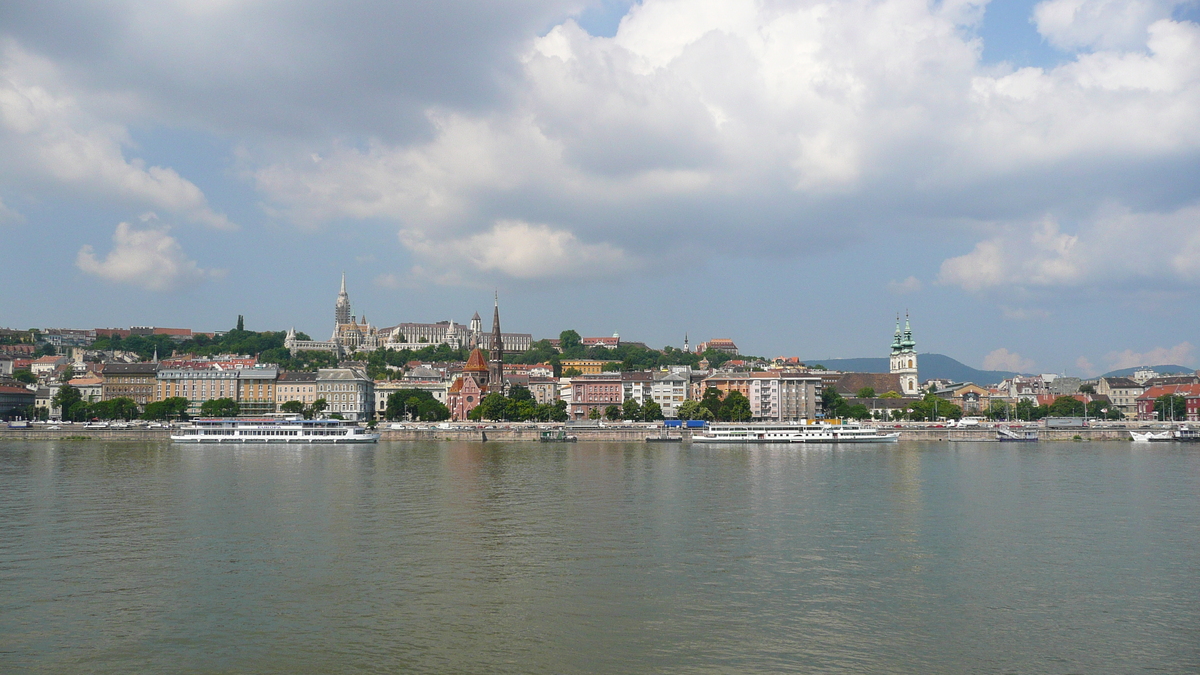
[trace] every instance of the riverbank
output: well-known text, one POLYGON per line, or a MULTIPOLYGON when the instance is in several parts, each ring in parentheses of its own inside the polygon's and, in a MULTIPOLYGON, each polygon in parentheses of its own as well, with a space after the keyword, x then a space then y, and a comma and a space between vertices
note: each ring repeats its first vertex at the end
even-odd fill
MULTIPOLYGON (((532 426, 515 426, 494 425, 490 428, 475 427, 380 429, 382 441, 538 442, 542 429, 532 426)), ((60 429, 37 427, 26 429, 0 428, 0 440, 97 440, 104 441, 169 440, 170 430, 141 428, 117 429, 102 429, 74 426, 60 429)), ((996 440, 996 430, 991 428, 960 429, 940 428, 899 429, 901 442, 983 442, 996 440)), ((572 428, 567 431, 581 442, 643 442, 649 437, 662 437, 662 428, 609 426, 596 428, 572 428)), ((1039 440, 1052 442, 1089 441, 1131 441, 1129 430, 1116 428, 1054 429, 1039 428, 1039 440)), ((690 443, 694 431, 673 429, 667 435, 670 439, 690 443)))

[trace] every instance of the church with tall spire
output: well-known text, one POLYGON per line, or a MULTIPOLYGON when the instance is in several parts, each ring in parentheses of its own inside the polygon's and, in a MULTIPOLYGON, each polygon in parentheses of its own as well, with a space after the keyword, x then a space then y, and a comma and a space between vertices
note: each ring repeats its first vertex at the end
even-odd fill
POLYGON ((890 373, 899 376, 903 396, 914 396, 919 394, 919 383, 917 357, 911 326, 906 312, 903 332, 901 328, 899 314, 897 314, 896 326, 893 342, 891 346, 890 367, 890 373))
POLYGON ((498 291, 495 298, 493 322, 490 344, 488 369, 489 373, 489 387, 494 391, 504 391, 504 378, 503 367, 504 345, 501 331, 498 304, 498 291))

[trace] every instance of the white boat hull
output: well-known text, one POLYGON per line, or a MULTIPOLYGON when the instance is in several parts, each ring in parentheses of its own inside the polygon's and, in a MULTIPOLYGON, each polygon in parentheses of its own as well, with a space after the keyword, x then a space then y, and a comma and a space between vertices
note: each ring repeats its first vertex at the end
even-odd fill
POLYGON ((249 437, 245 438, 233 437, 214 437, 181 436, 171 435, 172 441, 180 443, 211 444, 354 444, 375 443, 380 439, 380 434, 363 434, 345 437, 295 437, 277 438, 249 437))

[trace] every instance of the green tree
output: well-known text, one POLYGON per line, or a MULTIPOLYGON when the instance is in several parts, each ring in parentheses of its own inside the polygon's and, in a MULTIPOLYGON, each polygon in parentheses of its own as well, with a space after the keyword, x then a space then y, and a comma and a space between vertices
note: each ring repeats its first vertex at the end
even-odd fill
POLYGON ((471 412, 475 419, 497 421, 504 420, 508 411, 508 401, 504 395, 498 392, 492 392, 486 396, 471 412))
POLYGON ((157 420, 161 421, 174 419, 185 420, 190 419, 187 411, 189 407, 189 400, 183 397, 170 397, 163 400, 146 404, 142 417, 148 420, 157 420))
POLYGON ((875 398, 876 391, 871 387, 863 387, 856 393, 856 397, 860 399, 870 399, 875 398))
POLYGON ((849 407, 846 416, 860 421, 870 418, 871 414, 867 407, 863 404, 856 404, 849 407))
POLYGON ((280 409, 282 412, 294 414, 303 414, 305 406, 301 401, 294 400, 284 402, 280 405, 280 409))
POLYGON ((656 421, 664 419, 663 411, 660 405, 652 399, 646 402, 646 403, 642 408, 642 419, 645 421, 656 421))
POLYGON ((574 330, 569 329, 561 332, 559 338, 559 347, 563 355, 570 357, 582 354, 583 349, 580 334, 574 330))
POLYGON ((235 330, 240 331, 244 331, 244 319, 243 315, 238 315, 236 326, 235 330))
POLYGON ((615 421, 620 419, 622 412, 622 408, 614 404, 605 407, 604 412, 605 419, 611 421, 615 421))
POLYGON ((577 368, 573 367, 569 367, 562 371, 562 377, 572 378, 580 375, 583 373, 577 368))
POLYGON ((601 413, 598 407, 594 407, 589 410, 588 419, 597 420, 601 418, 601 413))
POLYGON ((887 399, 897 399, 902 398, 901 394, 895 391, 889 390, 891 391, 886 392, 880 396, 880 398, 887 399))
POLYGON ((742 394, 737 391, 731 391, 723 400, 718 415, 718 419, 735 422, 745 422, 750 420, 752 413, 749 400, 742 394))
POLYGON ((320 415, 328 408, 328 401, 324 398, 318 398, 313 402, 309 408, 309 414, 306 416, 311 419, 320 415))
POLYGON ((91 405, 91 414, 104 420, 130 420, 138 417, 138 406, 132 398, 126 397, 118 397, 111 399, 97 402, 91 405))
POLYGON ((992 400, 985 414, 990 420, 996 420, 1009 419, 1011 412, 1010 407, 1005 401, 997 400, 992 400))
POLYGON ((201 415, 209 417, 234 417, 238 415, 240 411, 240 405, 231 398, 224 398, 212 399, 202 402, 200 409, 201 415))
POLYGON ((821 396, 822 403, 822 407, 826 416, 831 417, 836 416, 838 410, 844 403, 843 397, 831 386, 827 386, 823 388, 821 396))
POLYGON ((1161 421, 1186 420, 1186 397, 1176 394, 1164 394, 1154 399, 1154 406, 1153 410, 1157 419, 1161 421))
POLYGON ((1097 400, 1087 403, 1088 416, 1096 419, 1119 420, 1123 418, 1123 414, 1111 402, 1100 400, 1097 400))
POLYGON ((1084 384, 1080 386, 1079 391, 1080 393, 1089 394, 1096 394, 1094 385, 1090 384, 1084 384))
POLYGON ((642 413, 642 407, 635 398, 629 398, 624 401, 622 408, 622 419, 629 420, 640 420, 642 413))
POLYGON ((687 420, 700 419, 696 416, 700 407, 700 403, 694 400, 686 400, 678 406, 677 411, 678 419, 686 421, 687 420))
POLYGON ((1083 416, 1085 409, 1084 403, 1071 396, 1058 396, 1049 407, 1049 415, 1056 417, 1079 417, 1083 416))
POLYGON ((721 391, 712 387, 707 387, 703 394, 700 403, 701 407, 708 409, 712 414, 718 414, 721 409, 721 402, 723 397, 721 391))
POLYGON ((37 378, 30 370, 22 369, 13 372, 13 378, 19 382, 26 384, 33 384, 37 382, 37 378))
POLYGON ((52 406, 61 409, 64 420, 76 421, 70 416, 76 405, 82 401, 82 395, 77 388, 68 384, 62 384, 52 400, 52 406))
POLYGON ((533 400, 533 395, 527 387, 520 385, 514 385, 509 389, 508 398, 517 401, 528 401, 533 400))

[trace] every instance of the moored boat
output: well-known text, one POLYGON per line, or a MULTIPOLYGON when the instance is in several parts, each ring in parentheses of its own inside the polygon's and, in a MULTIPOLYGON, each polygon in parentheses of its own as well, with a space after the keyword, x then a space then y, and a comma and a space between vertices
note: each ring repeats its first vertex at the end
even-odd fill
POLYGON ((565 430, 560 429, 542 430, 539 436, 539 442, 575 442, 578 440, 577 436, 568 434, 565 430))
POLYGON ((886 433, 874 428, 865 428, 856 423, 833 424, 825 422, 797 423, 735 424, 710 424, 705 434, 694 434, 691 441, 699 443, 885 443, 898 442, 899 432, 886 433))
POLYGON ((1164 442, 1173 440, 1173 434, 1170 430, 1158 432, 1144 432, 1130 431, 1131 439, 1134 443, 1157 442, 1164 442))
POLYGON ((997 428, 997 440, 1003 442, 1035 442, 1039 440, 1038 430, 1024 429, 997 428))
POLYGON ((376 443, 380 436, 354 424, 334 419, 306 420, 300 419, 252 418, 213 418, 196 420, 172 433, 171 438, 174 442, 193 443, 316 443, 333 444, 376 443))

